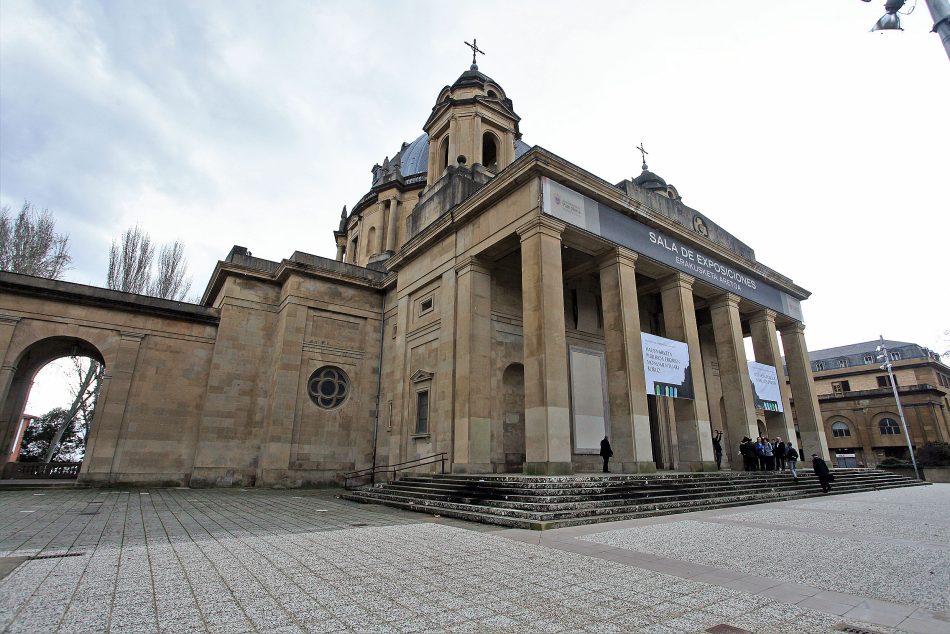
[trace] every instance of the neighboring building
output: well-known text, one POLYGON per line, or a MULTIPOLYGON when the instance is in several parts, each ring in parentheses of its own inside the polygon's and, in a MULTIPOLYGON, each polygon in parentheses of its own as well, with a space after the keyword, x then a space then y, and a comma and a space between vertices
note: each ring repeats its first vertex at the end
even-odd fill
MULTIPOLYGON (((907 446, 889 377, 877 350, 880 340, 810 352, 810 356, 819 402, 832 459, 840 466, 873 466, 886 457, 909 459, 907 446)), ((938 354, 916 344, 885 340, 912 444, 916 447, 928 441, 950 442, 950 368, 942 362, 938 354)))
POLYGON ((520 119, 504 89, 474 65, 439 93, 419 137, 373 168, 370 190, 340 219, 336 261, 298 252, 279 262, 258 259, 239 246, 217 265, 199 306, 0 273, 0 417, 11 440, 32 376, 45 362, 65 354, 86 353, 104 363, 106 373, 80 478, 86 481, 282 485, 339 481, 340 473, 377 464, 394 464, 444 452, 452 471, 560 474, 599 469, 599 442, 610 435, 616 471, 715 470, 711 430, 723 429, 727 463, 737 464, 740 438, 757 435, 759 419, 772 437, 795 434, 789 403, 793 397, 804 450, 828 454, 803 332, 800 304, 810 293, 756 260, 754 251, 706 216, 684 204, 678 191, 644 166, 639 176, 612 184, 521 138, 520 119), (757 411, 743 341, 751 335, 757 362, 777 367, 774 396, 757 411), (648 397, 642 333, 663 338, 671 352, 646 354, 654 372, 648 397), (779 357, 779 336, 787 358, 788 384, 779 357))

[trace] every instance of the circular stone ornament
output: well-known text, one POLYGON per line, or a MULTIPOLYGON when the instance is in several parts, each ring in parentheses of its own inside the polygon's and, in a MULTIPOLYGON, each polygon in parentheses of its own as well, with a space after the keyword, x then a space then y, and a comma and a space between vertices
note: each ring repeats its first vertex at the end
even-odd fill
POLYGON ((349 393, 349 379, 345 372, 339 368, 332 366, 324 366, 315 371, 308 380, 308 392, 311 399, 317 406, 323 409, 336 409, 345 401, 349 393))

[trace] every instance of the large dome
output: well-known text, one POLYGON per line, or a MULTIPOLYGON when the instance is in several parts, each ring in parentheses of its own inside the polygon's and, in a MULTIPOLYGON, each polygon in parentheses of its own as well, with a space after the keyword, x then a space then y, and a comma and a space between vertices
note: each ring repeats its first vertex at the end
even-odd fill
MULTIPOLYGON (((427 171, 428 149, 429 142, 428 135, 424 133, 407 145, 401 150, 400 165, 400 172, 404 178, 427 171)), ((520 140, 515 141, 515 159, 526 153, 532 147, 520 140)))

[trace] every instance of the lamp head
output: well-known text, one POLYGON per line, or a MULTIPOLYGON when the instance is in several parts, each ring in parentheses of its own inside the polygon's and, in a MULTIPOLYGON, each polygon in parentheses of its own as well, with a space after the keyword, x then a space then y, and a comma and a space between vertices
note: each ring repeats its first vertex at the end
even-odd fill
POLYGON ((886 0, 885 5, 885 15, 880 18, 871 29, 872 32, 877 31, 902 30, 900 19, 898 12, 904 5, 907 0, 886 0))

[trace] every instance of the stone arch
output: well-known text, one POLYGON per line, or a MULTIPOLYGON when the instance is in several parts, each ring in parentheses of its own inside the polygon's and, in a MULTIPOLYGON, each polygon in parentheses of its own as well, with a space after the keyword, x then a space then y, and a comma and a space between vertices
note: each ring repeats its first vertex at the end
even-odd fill
POLYGON ((440 174, 449 166, 449 136, 447 133, 442 139, 439 145, 439 149, 438 160, 439 170, 438 174, 440 174))
POLYGON ((505 369, 502 376, 502 412, 503 419, 502 424, 504 463, 505 471, 522 471, 525 458, 525 412, 524 389, 524 367, 522 363, 511 363, 505 369))
POLYGON ((485 131, 482 136, 482 158, 481 162, 484 167, 493 172, 497 172, 500 164, 499 162, 500 158, 499 154, 500 144, 498 138, 490 131, 485 131))
POLYGON ((847 417, 839 414, 835 414, 828 419, 828 427, 826 430, 826 434, 833 438, 852 438, 857 443, 857 429, 853 421, 847 417))
POLYGON ((758 435, 768 437, 768 432, 766 422, 758 418, 757 425, 758 435))
POLYGON ((35 333, 29 333, 13 344, 7 353, 6 360, 10 365, 4 365, 4 374, 9 373, 9 380, 0 385, 0 438, 3 444, 3 463, 10 459, 13 442, 17 439, 19 428, 33 383, 38 372, 50 362, 60 358, 71 356, 90 356, 105 367, 107 361, 102 349, 108 350, 109 346, 100 341, 98 345, 84 337, 65 335, 39 336, 35 333))

